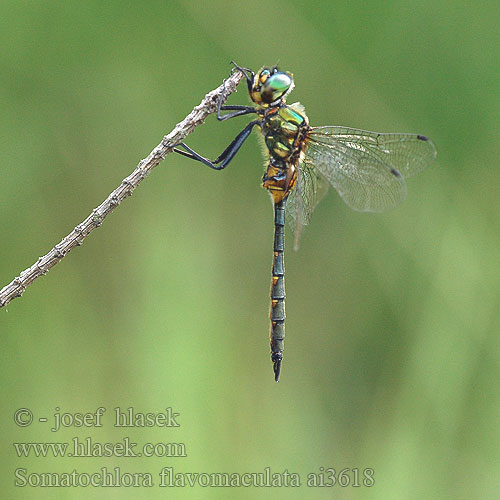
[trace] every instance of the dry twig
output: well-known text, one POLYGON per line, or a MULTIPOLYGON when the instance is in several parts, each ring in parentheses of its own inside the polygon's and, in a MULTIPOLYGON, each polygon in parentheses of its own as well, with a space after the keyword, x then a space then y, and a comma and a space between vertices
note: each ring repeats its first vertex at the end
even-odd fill
POLYGON ((71 249, 82 244, 83 240, 96 228, 100 226, 105 218, 127 197, 131 195, 140 182, 171 152, 174 145, 180 142, 198 126, 202 124, 208 115, 216 111, 218 102, 224 92, 224 101, 236 88, 243 76, 241 72, 235 71, 221 86, 207 94, 201 102, 182 122, 178 123, 172 131, 162 139, 161 143, 144 159, 140 162, 132 173, 122 181, 120 185, 97 207, 90 214, 83 222, 78 225, 46 254, 38 259, 32 266, 23 271, 13 280, 0 291, 0 307, 7 305, 11 300, 22 295, 28 286, 41 276, 45 274, 68 254, 71 249))

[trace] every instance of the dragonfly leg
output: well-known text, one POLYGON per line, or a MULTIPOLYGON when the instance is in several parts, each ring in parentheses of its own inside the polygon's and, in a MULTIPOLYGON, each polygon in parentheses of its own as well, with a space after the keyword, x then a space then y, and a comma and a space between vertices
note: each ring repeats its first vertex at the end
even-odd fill
POLYGON ((217 120, 222 121, 235 117, 257 112, 256 109, 251 106, 237 105, 222 105, 225 95, 225 85, 226 80, 223 81, 223 90, 218 101, 217 112, 217 120), (221 115, 221 110, 230 111, 234 111, 225 115, 221 115))
POLYGON ((218 106, 217 114, 217 118, 220 122, 237 116, 241 116, 252 113, 257 113, 256 109, 250 106, 236 105, 226 105, 222 106, 218 106), (222 116, 219 111, 228 111, 230 110, 235 111, 222 116))
MULTIPOLYGON (((219 99, 218 103, 217 114, 217 118, 220 122, 231 118, 257 112, 256 109, 251 106, 233 105, 223 106, 222 103, 224 99, 225 95, 225 87, 226 79, 223 82, 223 90, 219 99), (233 113, 229 113, 225 115, 221 115, 221 110, 234 111, 233 113)), ((250 70, 246 68, 242 68, 232 61, 231 62, 234 66, 231 72, 232 74, 236 69, 242 72, 246 78, 249 91, 251 90, 253 82, 254 73, 250 70)))
POLYGON ((212 161, 200 155, 184 143, 180 143, 175 146, 174 147, 173 151, 192 159, 200 162, 216 170, 221 170, 225 168, 234 157, 250 134, 253 128, 258 122, 256 119, 255 121, 251 122, 242 130, 222 153, 218 158, 212 161), (182 147, 185 151, 180 150, 176 147, 182 147))
POLYGON ((255 73, 251 70, 250 69, 241 67, 238 65, 233 61, 230 63, 234 65, 234 67, 232 71, 237 70, 243 73, 246 79, 249 91, 251 91, 252 86, 253 84, 253 80, 255 76, 255 73))

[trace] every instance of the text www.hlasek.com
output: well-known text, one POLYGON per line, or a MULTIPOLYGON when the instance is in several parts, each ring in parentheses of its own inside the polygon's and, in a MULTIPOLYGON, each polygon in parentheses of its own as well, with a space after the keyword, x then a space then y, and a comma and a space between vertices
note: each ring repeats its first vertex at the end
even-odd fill
POLYGON ((113 443, 102 443, 93 441, 92 438, 88 437, 82 440, 75 436, 70 443, 53 442, 49 443, 13 443, 16 453, 18 457, 27 457, 31 456, 42 457, 156 457, 187 457, 186 447, 184 443, 146 443, 139 448, 137 443, 131 442, 129 438, 125 437, 122 441, 113 443))

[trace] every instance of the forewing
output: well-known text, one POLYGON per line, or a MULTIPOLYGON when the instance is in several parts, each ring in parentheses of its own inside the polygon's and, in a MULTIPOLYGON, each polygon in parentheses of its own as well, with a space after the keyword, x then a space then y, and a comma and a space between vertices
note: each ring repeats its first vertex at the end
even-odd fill
POLYGON ((413 134, 384 134, 337 126, 311 128, 308 134, 304 163, 310 167, 315 167, 319 173, 323 175, 351 208, 360 211, 380 212, 393 208, 403 201, 406 195, 405 178, 416 174, 428 167, 436 156, 434 144, 424 136, 413 134))

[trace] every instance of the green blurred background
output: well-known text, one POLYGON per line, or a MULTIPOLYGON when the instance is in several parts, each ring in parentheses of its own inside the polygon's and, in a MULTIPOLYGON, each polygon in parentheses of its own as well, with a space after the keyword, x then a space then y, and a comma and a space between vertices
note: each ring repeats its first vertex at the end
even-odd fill
MULTIPOLYGON (((333 190, 318 208, 296 254, 287 239, 287 339, 281 383, 274 383, 268 349, 272 221, 270 197, 260 186, 264 162, 255 136, 251 137, 228 169, 218 173, 179 156, 170 155, 83 244, 0 313, 2 418, 2 499, 165 498, 194 499, 373 498, 499 498, 500 428, 499 401, 500 212, 499 181, 500 43, 498 2, 469 3, 452 1, 316 2, 247 2, 2 1, 0 9, 1 176, 0 191, 0 287, 8 283, 84 219, 188 112, 230 72, 230 59, 251 68, 275 64, 294 73, 296 87, 288 102, 302 101, 313 125, 345 125, 380 131, 420 132, 434 139, 439 158, 432 168, 409 182, 407 202, 391 213, 376 215, 351 211, 333 190), (12 442, 65 442, 76 436, 102 442, 184 442, 187 458, 18 458, 12 442), (97 472, 103 467, 153 474, 153 488, 14 488, 14 470, 97 472), (158 488, 158 472, 169 465, 179 472, 298 472, 303 482, 301 488, 158 488), (180 428, 115 429, 111 417, 114 406, 158 413, 171 406, 179 415, 180 428), (375 469, 375 486, 307 488, 307 475, 323 468, 375 469), (108 408, 103 428, 48 430, 56 407, 63 412, 94 412, 99 405, 108 408), (12 414, 23 406, 50 423, 16 427, 12 414)), ((212 116, 186 142, 211 158, 220 153, 247 121, 244 117, 219 124, 212 116)), ((244 85, 229 102, 247 104, 244 85)))

